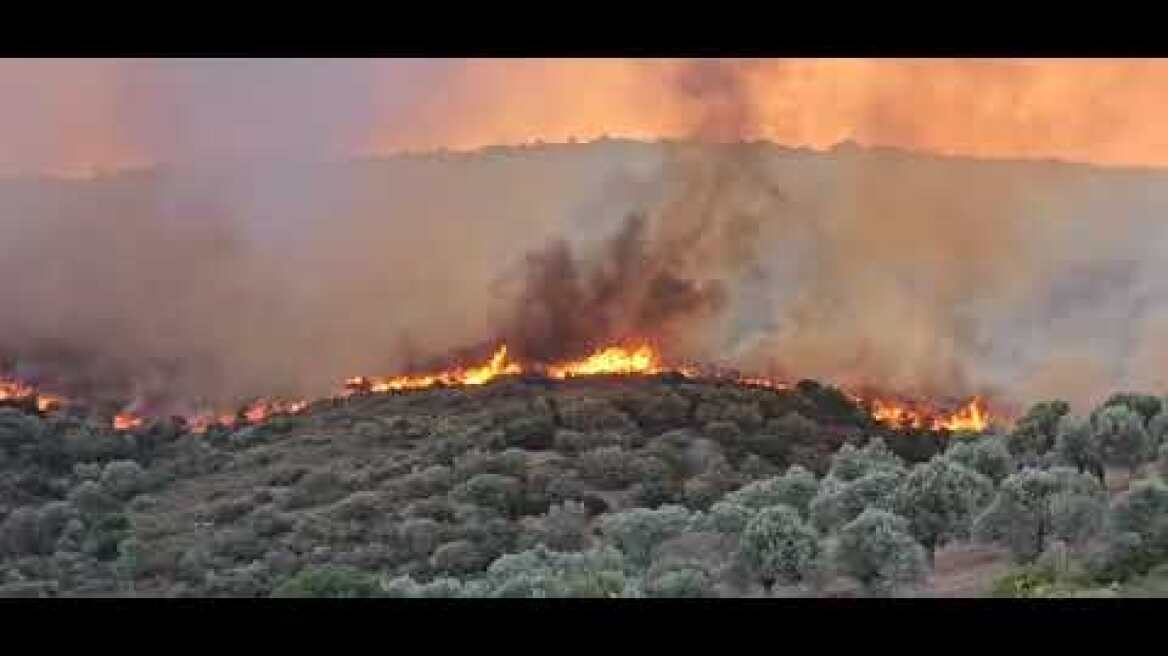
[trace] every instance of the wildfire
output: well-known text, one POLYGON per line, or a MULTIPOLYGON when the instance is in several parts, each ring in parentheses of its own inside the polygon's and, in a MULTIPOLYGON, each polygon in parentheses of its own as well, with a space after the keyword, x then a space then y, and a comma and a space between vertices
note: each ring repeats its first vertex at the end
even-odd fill
MULTIPOLYGON (((600 348, 580 360, 548 364, 510 361, 506 344, 499 346, 488 361, 476 366, 458 366, 442 371, 385 377, 356 377, 346 380, 342 398, 359 392, 382 393, 423 389, 438 386, 484 385, 501 376, 536 373, 558 380, 597 375, 648 375, 674 373, 690 378, 708 376, 741 384, 781 391, 791 389, 792 384, 771 378, 744 376, 732 372, 708 370, 684 365, 666 365, 660 353, 649 345, 613 345, 600 348)), ((941 404, 925 400, 912 400, 885 395, 842 390, 852 401, 866 408, 874 419, 894 427, 951 431, 982 431, 989 427, 993 418, 984 399, 975 396, 955 410, 945 410, 941 404)), ((234 412, 206 412, 185 418, 192 433, 202 434, 214 426, 232 427, 263 422, 273 416, 300 413, 308 407, 308 401, 261 398, 234 412)), ((35 386, 14 379, 0 378, 0 400, 34 401, 39 412, 47 412, 66 404, 66 398, 38 391, 35 386)), ((145 425, 145 418, 127 409, 113 417, 112 426, 117 431, 135 430, 145 425)))
POLYGON ((560 379, 578 376, 613 374, 654 374, 663 372, 658 354, 648 345, 631 349, 619 346, 612 346, 598 350, 582 360, 548 366, 546 374, 550 377, 560 379))
POLYGON ((885 399, 873 398, 869 402, 873 418, 893 426, 923 429, 957 431, 963 430, 980 431, 988 427, 992 417, 985 404, 984 400, 976 396, 963 406, 950 413, 943 413, 932 407, 918 403, 899 402, 885 399))
POLYGON ((143 425, 145 419, 131 412, 123 412, 118 414, 113 418, 112 425, 115 430, 122 431, 130 430, 138 428, 143 425))
POLYGON ((393 377, 354 377, 346 380, 346 394, 358 390, 365 390, 373 392, 385 392, 427 388, 439 385, 455 386, 462 385, 482 385, 500 376, 523 373, 522 367, 516 363, 508 361, 507 349, 505 345, 498 348, 487 363, 476 367, 456 367, 446 371, 421 374, 411 374, 393 377))
POLYGON ((58 408, 65 404, 65 399, 60 396, 40 391, 34 386, 14 379, 0 378, 0 401, 20 401, 33 400, 39 412, 48 412, 58 408))

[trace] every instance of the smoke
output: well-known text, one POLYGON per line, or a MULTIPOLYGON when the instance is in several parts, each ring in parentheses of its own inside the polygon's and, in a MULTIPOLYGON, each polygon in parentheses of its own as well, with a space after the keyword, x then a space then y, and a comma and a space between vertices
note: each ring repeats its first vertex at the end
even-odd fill
POLYGON ((85 399, 140 402, 143 409, 167 413, 267 394, 312 396, 329 393, 350 375, 389 373, 491 339, 506 339, 518 356, 542 361, 575 356, 609 340, 644 338, 660 342, 670 356, 782 375, 937 394, 997 393, 1023 402, 1056 396, 1084 404, 1117 388, 1164 389, 1168 259, 1168 178, 1163 173, 1039 162, 980 161, 843 145, 823 153, 744 141, 762 136, 821 146, 847 136, 985 156, 1075 154, 1105 162, 1158 159, 1156 134, 1137 120, 1150 93, 1132 70, 1158 75, 1155 63, 1085 63, 1071 76, 1064 64, 979 62, 483 62, 400 65, 395 79, 411 81, 411 92, 387 101, 379 64, 313 63, 308 87, 276 62, 250 64, 220 76, 192 63, 101 63, 104 79, 118 82, 96 113, 124 126, 103 148, 168 166, 74 181, 25 178, 0 182, 0 353, 20 375, 85 399), (688 138, 687 142, 616 142, 335 162, 346 153, 393 145, 520 140, 521 134, 600 134, 606 126, 688 138), (1067 107, 1072 117, 1045 131, 1035 128, 1067 107), (1104 98, 1134 98, 1127 115, 1112 100, 1086 100, 1105 90, 1104 98), (965 114, 950 115, 958 98, 973 103, 965 114), (533 88, 547 94, 545 102, 523 102, 533 88))

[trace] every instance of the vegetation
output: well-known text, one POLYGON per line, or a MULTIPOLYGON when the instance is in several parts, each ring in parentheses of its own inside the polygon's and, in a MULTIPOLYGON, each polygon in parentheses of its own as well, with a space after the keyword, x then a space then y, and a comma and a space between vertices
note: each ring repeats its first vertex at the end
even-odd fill
POLYGON ((0 595, 379 597, 697 597, 787 594, 929 594, 933 559, 951 547, 1007 552, 1015 565, 981 592, 1012 596, 1145 595, 1168 590, 1168 447, 1166 409, 1157 397, 1122 393, 1080 419, 1062 402, 1036 404, 1009 434, 943 436, 877 424, 836 390, 807 381, 787 391, 659 378, 546 381, 506 380, 476 388, 364 395, 313 404, 308 413, 238 430, 217 429, 196 437, 172 422, 155 422, 129 433, 116 433, 64 413, 40 417, 34 409, 0 407, 0 595), (1123 469, 1133 482, 1110 499, 1102 484, 1104 467, 1123 469))

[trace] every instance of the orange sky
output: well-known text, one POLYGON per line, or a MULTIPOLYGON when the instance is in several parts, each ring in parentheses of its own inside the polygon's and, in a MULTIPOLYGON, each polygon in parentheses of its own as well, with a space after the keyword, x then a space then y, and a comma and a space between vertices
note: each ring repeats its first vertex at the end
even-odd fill
POLYGON ((730 60, 697 62, 674 60, 286 60, 218 61, 0 60, 0 144, 0 173, 39 171, 72 172, 171 161, 271 153, 308 158, 390 153, 401 149, 470 148, 491 144, 595 138, 604 134, 640 138, 697 136, 763 138, 786 144, 824 148, 850 137, 861 143, 984 157, 1054 158, 1106 165, 1168 165, 1168 130, 1161 109, 1168 104, 1168 60, 730 60))

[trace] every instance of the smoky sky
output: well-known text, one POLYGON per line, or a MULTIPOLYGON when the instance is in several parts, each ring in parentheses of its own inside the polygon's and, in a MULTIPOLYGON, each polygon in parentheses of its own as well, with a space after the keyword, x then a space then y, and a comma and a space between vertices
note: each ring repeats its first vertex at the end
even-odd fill
POLYGON ((7 105, 0 109, 1 171, 24 174, 0 181, 0 355, 22 375, 89 398, 136 399, 150 407, 229 402, 261 394, 309 396, 330 393, 348 375, 389 373, 493 339, 510 339, 527 358, 574 355, 605 339, 660 337, 672 356, 776 374, 931 393, 994 392, 1024 401, 1059 396, 1080 404, 1120 387, 1162 392, 1168 355, 1167 180, 1159 170, 1064 164, 1042 160, 1054 154, 1106 163, 1158 163, 1159 133, 1146 111, 1159 96, 1148 85, 1164 68, 1156 62, 671 61, 411 60, 389 61, 8 61, 0 64, 7 105), (640 135, 644 140, 382 156, 387 150, 470 146, 607 133, 640 135), (123 167, 131 169, 72 180, 32 174, 123 167), (915 152, 833 143, 846 137, 913 148, 915 152), (767 137, 813 150, 750 141, 767 137))

